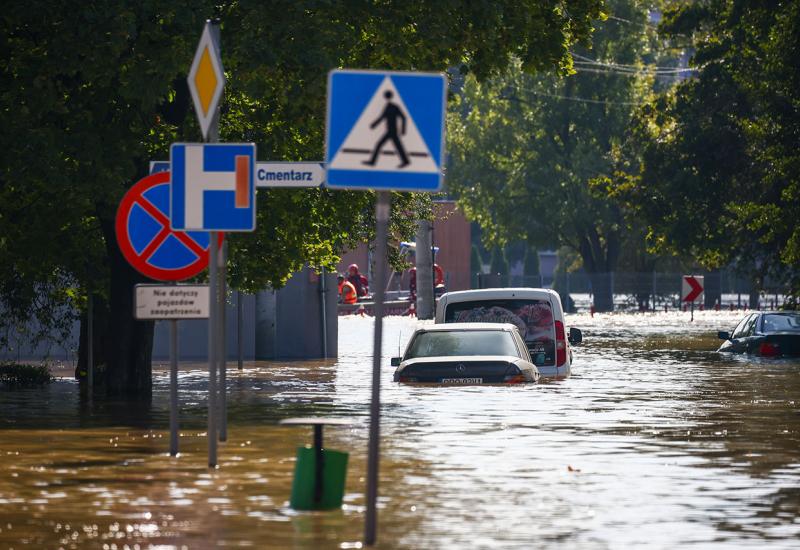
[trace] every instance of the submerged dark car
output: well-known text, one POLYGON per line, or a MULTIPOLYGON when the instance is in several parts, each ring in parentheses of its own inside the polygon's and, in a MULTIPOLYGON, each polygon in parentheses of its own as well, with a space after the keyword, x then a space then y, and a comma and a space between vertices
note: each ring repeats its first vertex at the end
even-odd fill
POLYGON ((417 330, 410 341, 403 357, 392 358, 392 365, 398 367, 394 375, 394 380, 400 382, 448 384, 512 384, 538 381, 540 374, 537 368, 530 360, 529 352, 515 325, 501 323, 454 323, 426 327, 417 330))
POLYGON ((756 312, 750 314, 741 320, 732 333, 722 331, 718 333, 719 338, 725 340, 718 351, 723 352, 743 353, 754 354, 766 357, 800 356, 800 312, 756 312))

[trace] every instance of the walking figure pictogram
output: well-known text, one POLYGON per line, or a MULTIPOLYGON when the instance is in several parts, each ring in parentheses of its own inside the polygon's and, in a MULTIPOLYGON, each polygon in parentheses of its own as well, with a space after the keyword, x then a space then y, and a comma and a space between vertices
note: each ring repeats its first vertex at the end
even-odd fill
POLYGON ((374 166, 383 146, 387 141, 391 140, 395 147, 397 153, 400 157, 401 163, 397 168, 402 168, 410 164, 407 154, 398 133, 398 119, 402 119, 402 127, 400 132, 401 136, 406 134, 406 117, 398 106, 390 100, 393 98, 393 91, 387 90, 384 94, 387 104, 382 114, 369 127, 373 129, 384 120, 386 121, 386 132, 377 143, 372 152, 371 158, 367 161, 362 161, 364 165, 374 166))

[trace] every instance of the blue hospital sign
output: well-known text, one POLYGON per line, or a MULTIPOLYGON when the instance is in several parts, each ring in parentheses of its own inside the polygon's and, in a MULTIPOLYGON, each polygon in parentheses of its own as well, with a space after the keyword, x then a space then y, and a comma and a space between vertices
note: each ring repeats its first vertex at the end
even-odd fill
POLYGON ((337 70, 329 74, 326 152, 327 174, 327 186, 334 188, 399 190, 414 191, 439 191, 442 181, 442 166, 444 158, 446 79, 444 74, 404 72, 385 72, 337 70))
POLYGON ((212 231, 253 231, 255 227, 255 167, 256 149, 254 144, 233 144, 227 143, 197 144, 172 144, 170 163, 171 180, 170 207, 171 228, 177 230, 212 231))

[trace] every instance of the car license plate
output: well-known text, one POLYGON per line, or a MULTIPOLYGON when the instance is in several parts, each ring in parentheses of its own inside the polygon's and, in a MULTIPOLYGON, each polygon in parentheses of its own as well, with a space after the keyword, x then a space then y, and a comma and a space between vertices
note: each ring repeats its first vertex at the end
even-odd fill
POLYGON ((482 384, 483 380, 482 378, 444 378, 440 380, 442 384, 482 384))

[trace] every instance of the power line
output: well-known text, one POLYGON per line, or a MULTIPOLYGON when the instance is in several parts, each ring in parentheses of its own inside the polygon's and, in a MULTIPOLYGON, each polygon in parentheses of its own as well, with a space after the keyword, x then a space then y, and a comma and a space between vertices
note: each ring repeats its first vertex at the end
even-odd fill
POLYGON ((645 66, 607 62, 603 62, 578 54, 574 52, 570 52, 571 55, 579 60, 574 62, 577 65, 584 65, 602 67, 614 70, 620 72, 654 74, 678 74, 686 72, 694 72, 698 70, 697 68, 659 66, 655 65, 645 66))
MULTIPOLYGON (((576 102, 594 104, 611 105, 634 106, 645 105, 648 102, 628 102, 620 101, 602 100, 563 95, 537 91, 523 88, 516 88, 517 91, 523 91, 535 95, 576 102)), ((515 99, 522 102, 519 98, 503 97, 503 99, 515 99)))
POLYGON ((644 67, 637 69, 624 68, 620 67, 615 67, 611 65, 599 63, 592 63, 576 61, 575 64, 578 68, 597 67, 595 70, 606 69, 610 69, 605 71, 609 73, 636 74, 659 75, 665 75, 680 74, 688 72, 694 72, 698 69, 692 68, 665 68, 659 69, 644 67))

